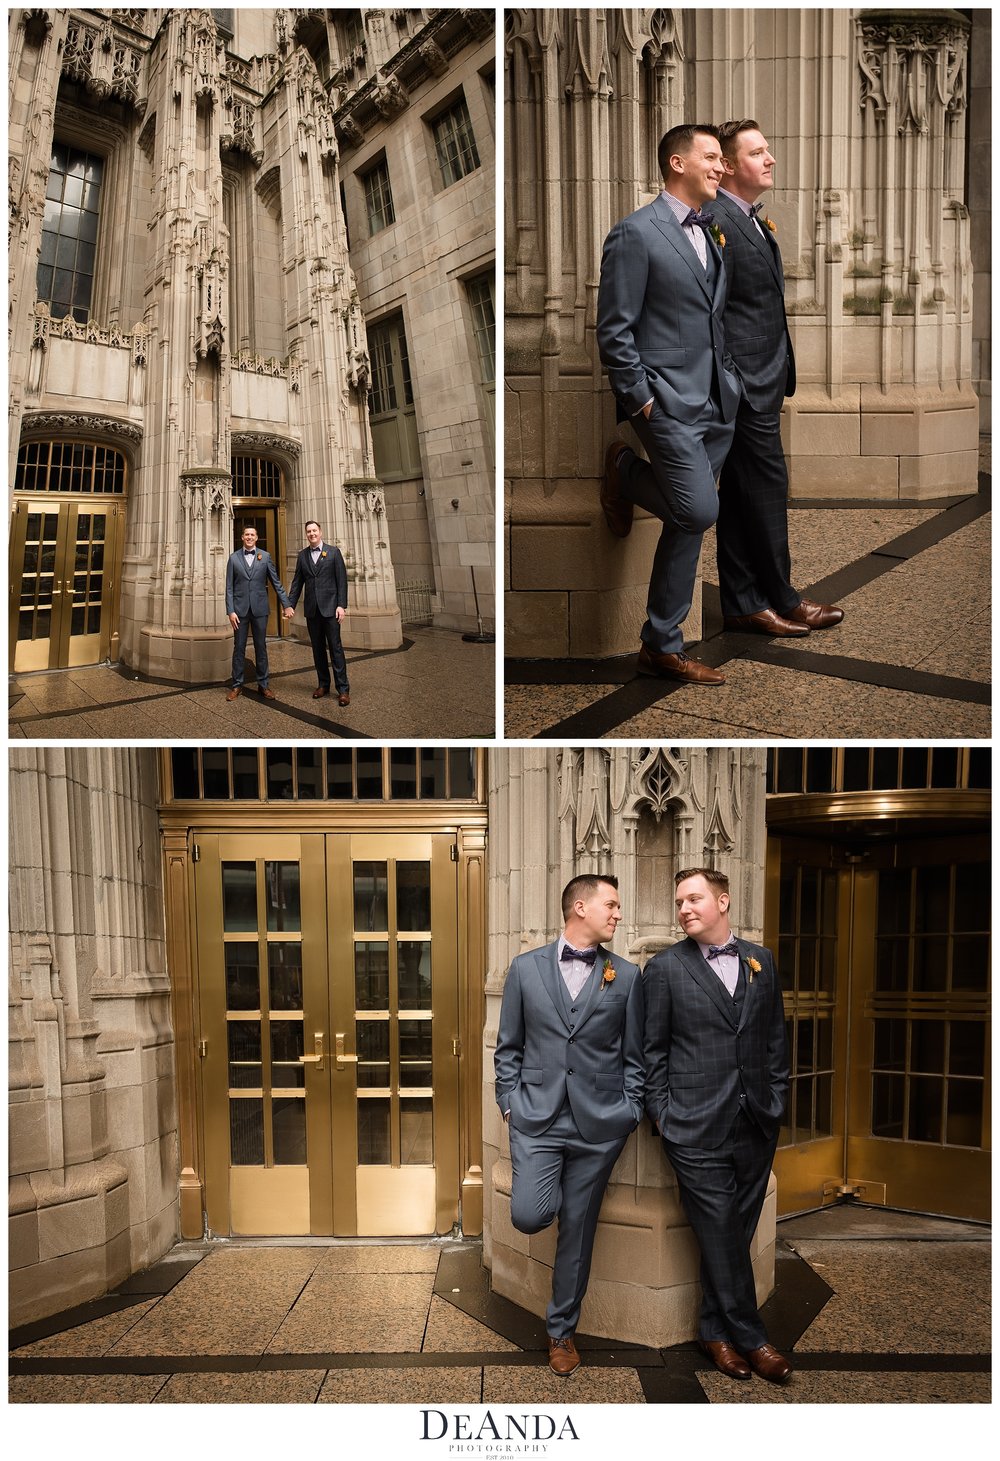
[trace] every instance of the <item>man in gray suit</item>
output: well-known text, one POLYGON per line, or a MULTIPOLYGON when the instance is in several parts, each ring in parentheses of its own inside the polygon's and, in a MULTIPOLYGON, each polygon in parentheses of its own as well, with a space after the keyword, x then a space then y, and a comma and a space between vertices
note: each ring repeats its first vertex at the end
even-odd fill
POLYGON ((546 1311, 550 1366, 559 1377, 569 1375, 581 1362, 573 1339, 587 1286, 601 1201, 614 1164, 643 1112, 642 1032, 643 1028, 642 981, 638 967, 607 951, 601 940, 612 938, 622 913, 614 877, 583 875, 570 880, 561 897, 565 931, 556 942, 513 959, 504 988, 495 1055, 496 1099, 509 1129, 512 1169, 511 1221, 520 1232, 538 1233, 559 1218, 551 1300, 546 1311))
POLYGON ((330 693, 331 667, 340 707, 350 705, 350 695, 346 660, 341 641, 341 625, 346 613, 348 588, 346 566, 340 548, 324 543, 321 524, 312 519, 304 525, 308 545, 300 551, 289 593, 291 605, 295 607, 303 590, 305 594, 305 617, 310 636, 318 682, 312 698, 322 698, 330 693))
POLYGON ((232 687, 225 698, 232 701, 240 695, 243 687, 245 666, 245 654, 248 632, 252 630, 258 690, 265 699, 275 699, 274 692, 269 689, 269 668, 266 641, 266 631, 269 612, 267 593, 268 580, 272 583, 279 602, 284 608, 284 617, 291 618, 293 611, 269 554, 256 546, 258 534, 255 528, 248 526, 242 532, 243 549, 237 549, 228 559, 226 579, 226 611, 234 632, 234 646, 232 660, 232 687))
POLYGON ((784 304, 784 278, 775 225, 757 201, 773 187, 775 160, 755 120, 727 121, 719 130, 726 176, 712 209, 725 234, 726 303, 724 316, 726 343, 743 385, 733 441, 721 473, 717 543, 721 603, 726 629, 797 638, 841 622, 844 610, 804 598, 792 587, 787 522, 788 477, 780 434, 780 413, 783 399, 795 391, 795 364, 784 304))
POLYGON ((605 242, 598 301, 597 340, 621 420, 629 419, 650 460, 644 461, 619 439, 608 447, 601 501, 610 530, 620 537, 630 532, 635 503, 664 522, 654 558, 638 662, 639 673, 714 686, 724 682, 724 675, 685 653, 680 625, 690 611, 703 532, 715 522, 719 510, 716 482, 732 438, 741 387, 725 358, 723 324, 725 289, 721 230, 701 208, 713 200, 724 173, 717 129, 706 124, 672 127, 660 141, 658 160, 665 187, 655 200, 615 225, 605 242))
POLYGON ((717 869, 693 867, 675 876, 675 905, 685 939, 651 959, 644 968, 646 1105, 677 1178, 682 1204, 700 1246, 702 1299, 698 1343, 724 1375, 749 1380, 753 1372, 777 1384, 791 1375, 791 1364, 770 1344, 757 1307, 750 1247, 762 1209, 788 1090, 789 1070, 781 985, 769 950, 733 936, 729 925, 729 880, 717 869))

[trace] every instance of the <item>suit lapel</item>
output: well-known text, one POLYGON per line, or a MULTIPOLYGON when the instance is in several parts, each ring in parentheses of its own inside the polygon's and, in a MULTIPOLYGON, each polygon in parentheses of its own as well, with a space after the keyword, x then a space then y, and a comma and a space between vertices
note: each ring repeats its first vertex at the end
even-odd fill
POLYGON ((776 245, 766 224, 761 223, 759 232, 752 218, 726 200, 721 200, 721 204, 731 225, 739 228, 745 237, 765 260, 783 291, 784 286, 783 273, 776 245))
POLYGON ((739 954, 739 960, 746 979, 746 985, 743 1003, 737 1028, 741 1031, 746 1023, 756 997, 758 978, 750 968, 748 961, 750 956, 747 947, 742 940, 736 939, 739 954))
POLYGON ((568 1030, 569 1024, 558 985, 561 979, 557 958, 558 941, 535 951, 534 956, 543 987, 548 995, 561 1022, 568 1030))
POLYGON ((733 1002, 720 978, 709 966, 695 940, 687 938, 675 947, 675 951, 681 959, 690 975, 710 998, 731 1025, 735 1027, 737 1023, 733 1002))
MULTIPOLYGON (((651 206, 651 215, 655 224, 669 244, 673 247, 690 270, 707 296, 712 299, 712 292, 706 271, 702 266, 690 242, 685 238, 683 229, 670 207, 659 195, 651 206)), ((712 244, 709 236, 705 236, 710 248, 712 244)))

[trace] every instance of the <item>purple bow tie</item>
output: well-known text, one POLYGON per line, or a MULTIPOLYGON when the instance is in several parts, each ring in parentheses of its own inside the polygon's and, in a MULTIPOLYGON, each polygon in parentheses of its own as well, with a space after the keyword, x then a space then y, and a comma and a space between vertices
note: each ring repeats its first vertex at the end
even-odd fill
POLYGON ((685 225, 690 224, 696 224, 706 229, 712 224, 714 216, 711 212, 701 211, 690 209, 686 217, 683 221, 685 225))
POLYGON ((708 958, 719 956, 731 955, 738 956, 738 947, 734 939, 723 946, 719 946, 709 945, 708 958))
POLYGON ((575 959, 591 965, 596 961, 597 948, 593 948, 585 950, 578 950, 565 943, 560 958, 562 960, 571 960, 575 959))

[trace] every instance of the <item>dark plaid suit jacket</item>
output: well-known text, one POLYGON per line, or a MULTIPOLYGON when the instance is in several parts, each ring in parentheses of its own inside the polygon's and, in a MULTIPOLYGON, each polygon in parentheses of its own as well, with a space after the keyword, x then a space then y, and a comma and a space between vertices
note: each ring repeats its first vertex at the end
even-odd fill
POLYGON ((333 618, 338 607, 346 609, 348 598, 348 584, 346 566, 340 549, 323 541, 321 555, 314 566, 310 547, 306 547, 299 552, 289 594, 290 604, 295 607, 304 588, 305 598, 304 611, 307 619, 316 616, 333 618))
POLYGON ((724 319, 727 352, 731 356, 741 377, 747 402, 754 411, 765 413, 780 411, 783 399, 795 391, 795 364, 784 304, 784 278, 780 252, 773 232, 761 221, 762 235, 746 215, 720 192, 710 207, 726 238, 724 253, 727 288, 724 319))
POLYGON ((741 1108, 745 1105, 766 1134, 777 1134, 788 1090, 789 1068, 781 990, 772 955, 767 949, 740 939, 737 944, 747 984, 742 1008, 738 1016, 731 996, 692 938, 687 938, 650 960, 643 973, 646 1006, 644 1052, 646 1071, 646 1109, 667 1142, 714 1150, 726 1139, 741 1108), (751 957, 760 967, 758 972, 750 968, 751 957))

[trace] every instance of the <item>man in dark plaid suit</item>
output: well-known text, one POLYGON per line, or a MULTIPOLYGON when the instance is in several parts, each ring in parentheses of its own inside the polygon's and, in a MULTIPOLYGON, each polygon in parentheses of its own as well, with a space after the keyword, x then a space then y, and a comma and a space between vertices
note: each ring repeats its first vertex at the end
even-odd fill
POLYGON ((702 1301, 698 1343, 724 1375, 749 1380, 752 1372, 778 1384, 788 1378, 792 1366, 769 1343, 757 1304, 750 1246, 762 1211, 788 1088, 789 1070, 781 988, 770 951, 731 935, 728 878, 716 869, 694 868, 675 875, 677 919, 688 937, 651 959, 644 970, 646 1106, 677 1176, 682 1205, 701 1248, 702 1301))
POLYGON ((719 130, 726 174, 711 209, 725 236, 724 256, 727 290, 724 318, 726 344, 743 384, 733 441, 721 473, 717 541, 721 604, 726 628, 779 636, 798 637, 841 622, 843 610, 804 598, 792 587, 787 525, 788 476, 780 436, 780 413, 783 399, 795 391, 795 361, 785 313, 783 268, 774 225, 756 200, 772 188, 775 160, 754 119, 727 121, 719 130))

